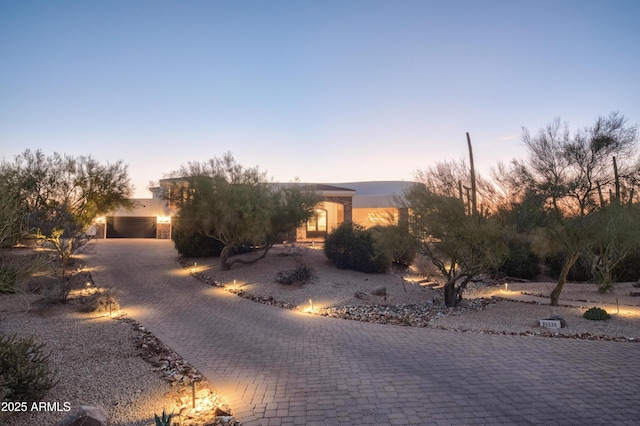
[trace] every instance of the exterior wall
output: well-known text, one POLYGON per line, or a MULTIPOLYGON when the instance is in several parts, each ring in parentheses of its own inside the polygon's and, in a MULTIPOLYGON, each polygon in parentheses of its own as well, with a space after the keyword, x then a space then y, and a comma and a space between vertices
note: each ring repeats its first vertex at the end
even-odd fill
POLYGON ((167 223, 157 223, 156 230, 156 238, 159 239, 170 239, 171 237, 171 223, 169 222, 167 223))
POLYGON ((353 222, 363 226, 367 228, 378 225, 386 225, 397 224, 399 219, 399 208, 353 208, 353 222))

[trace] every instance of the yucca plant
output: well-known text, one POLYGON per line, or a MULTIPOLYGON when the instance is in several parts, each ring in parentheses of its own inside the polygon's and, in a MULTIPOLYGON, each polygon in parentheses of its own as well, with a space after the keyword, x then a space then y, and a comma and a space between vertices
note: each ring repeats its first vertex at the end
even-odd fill
POLYGON ((173 413, 167 415, 165 411, 166 410, 163 410, 162 415, 162 417, 160 417, 156 414, 154 414, 156 426, 170 426, 174 415, 173 413))

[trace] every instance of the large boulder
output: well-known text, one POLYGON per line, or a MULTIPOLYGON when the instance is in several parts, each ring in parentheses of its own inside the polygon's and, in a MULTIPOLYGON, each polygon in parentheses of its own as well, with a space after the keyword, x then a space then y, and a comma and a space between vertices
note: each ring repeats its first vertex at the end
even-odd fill
POLYGON ((109 415, 103 407, 97 406, 79 406, 68 414, 57 426, 109 426, 109 415))

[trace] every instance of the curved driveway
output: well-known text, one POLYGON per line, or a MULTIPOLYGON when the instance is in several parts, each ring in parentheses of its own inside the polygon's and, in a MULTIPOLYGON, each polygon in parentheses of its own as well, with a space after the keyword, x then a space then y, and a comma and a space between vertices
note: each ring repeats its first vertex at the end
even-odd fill
POLYGON ((322 425, 391 424, 450 425, 470 424, 621 425, 640 424, 640 344, 464 333, 364 323, 302 314, 255 303, 206 285, 187 274, 177 262, 172 242, 164 240, 100 240, 89 260, 94 280, 98 286, 113 286, 119 290, 122 308, 204 374, 229 401, 237 419, 247 425, 322 425))

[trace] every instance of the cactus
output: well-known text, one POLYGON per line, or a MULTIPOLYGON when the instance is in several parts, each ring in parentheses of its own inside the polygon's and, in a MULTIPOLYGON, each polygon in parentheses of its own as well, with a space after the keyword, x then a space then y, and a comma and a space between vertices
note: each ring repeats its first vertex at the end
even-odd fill
POLYGON ((584 318, 591 320, 601 321, 605 320, 609 320, 611 317, 605 310, 597 307, 593 307, 589 309, 583 314, 584 318))

